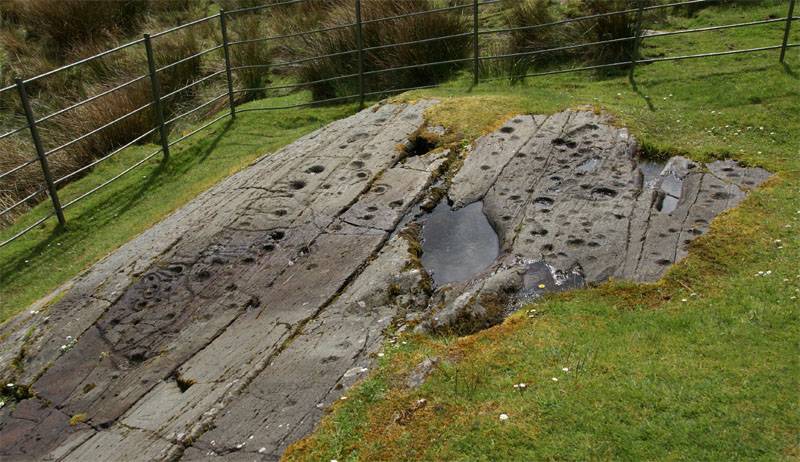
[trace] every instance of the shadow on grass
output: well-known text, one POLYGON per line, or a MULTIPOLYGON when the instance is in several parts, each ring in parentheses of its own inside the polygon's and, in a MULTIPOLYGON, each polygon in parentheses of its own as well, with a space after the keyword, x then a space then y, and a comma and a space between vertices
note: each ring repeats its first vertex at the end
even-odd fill
POLYGON ((784 72, 791 77, 796 80, 798 79, 798 75, 787 62, 783 62, 782 65, 784 72))
POLYGON ((641 92, 637 83, 633 69, 629 72, 628 79, 630 84, 634 92, 645 101, 650 111, 654 111, 656 110, 654 106, 648 97, 641 92))

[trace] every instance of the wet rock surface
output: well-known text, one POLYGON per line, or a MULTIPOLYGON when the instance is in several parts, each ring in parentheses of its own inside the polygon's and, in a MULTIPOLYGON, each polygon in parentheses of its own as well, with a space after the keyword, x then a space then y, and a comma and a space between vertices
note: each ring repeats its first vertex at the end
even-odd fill
MULTIPOLYGON (((424 124, 423 111, 435 102, 379 105, 324 127, 219 184, 64 287, 63 297, 0 326, 0 372, 3 382, 30 386, 31 394, 0 409, 0 458, 11 460, 204 460, 276 460, 290 443, 307 434, 332 402, 342 398, 346 388, 367 373, 389 325, 415 324, 419 330, 468 333, 501 321, 520 299, 609 279, 653 280, 686 255, 688 242, 705 232, 714 216, 743 200, 746 190, 762 183, 769 173, 727 161, 702 165, 677 157, 662 165, 637 163, 635 141, 623 130, 592 112, 569 111, 549 116, 519 116, 476 142, 462 163, 449 162, 453 153, 413 141, 424 124), (420 211, 419 202, 430 199, 431 186, 444 169, 448 169, 447 199, 432 216, 420 211), (458 233, 459 221, 435 219, 451 213, 470 217, 458 233), (432 271, 436 287, 424 267, 432 258, 445 264, 432 271), (437 245, 445 254, 467 249, 454 260, 436 256, 437 245)), ((410 384, 417 387, 427 373, 420 373, 410 384)))
POLYGON ((482 200, 483 211, 497 232, 500 243, 500 258, 487 270, 467 280, 441 287, 434 296, 433 315, 417 328, 422 331, 450 331, 463 334, 496 322, 502 315, 502 307, 524 298, 615 278, 637 281, 656 281, 670 265, 687 256, 689 242, 706 232, 713 217, 739 203, 748 189, 756 187, 770 176, 764 169, 740 167, 735 161, 718 161, 704 165, 676 156, 665 163, 639 162, 636 143, 625 128, 616 128, 607 117, 584 111, 567 111, 549 116, 522 116, 511 119, 499 130, 478 140, 452 181, 448 198, 456 207, 482 200))
POLYGON ((442 201, 425 220, 423 227, 424 250, 422 257, 422 263, 437 285, 465 280, 490 266, 495 260, 499 252, 497 235, 484 215, 481 202, 475 202, 457 210, 453 210, 442 201))

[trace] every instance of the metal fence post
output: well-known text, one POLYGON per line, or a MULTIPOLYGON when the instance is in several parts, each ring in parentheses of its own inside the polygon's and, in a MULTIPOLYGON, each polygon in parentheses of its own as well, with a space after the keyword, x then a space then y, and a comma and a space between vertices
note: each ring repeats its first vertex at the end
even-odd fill
POLYGON ((786 23, 780 56, 780 62, 783 63, 785 59, 785 55, 787 47, 790 34, 791 26, 794 14, 795 0, 790 0, 786 23))
POLYGON ((473 85, 477 85, 479 80, 479 36, 478 32, 479 24, 479 19, 478 0, 473 0, 473 71, 473 85))
POLYGON ((226 72, 231 117, 234 118, 236 114, 235 109, 232 74, 230 61, 229 46, 227 32, 225 13, 225 9, 221 9, 219 13, 222 38, 222 42, 226 72))
POLYGON ((163 109, 161 102, 160 86, 156 69, 156 65, 152 48, 151 39, 149 34, 143 34, 144 42, 148 63, 149 73, 151 84, 154 108, 154 114, 159 125, 160 139, 165 160, 169 160, 169 145, 163 109))
POLYGON ((64 226, 66 222, 54 182, 53 181, 45 153, 38 130, 33 112, 31 108, 24 82, 21 78, 16 78, 15 81, 23 107, 29 127, 31 136, 33 141, 50 197, 59 223, 64 226))
POLYGON ((644 0, 637 0, 637 10, 635 20, 635 30, 633 48, 631 54, 631 66, 629 72, 629 79, 633 79, 636 63, 639 57, 639 50, 641 41, 642 27, 642 18, 644 6, 644 0))
POLYGON ((358 51, 358 77, 359 99, 359 108, 364 108, 364 79, 363 72, 364 74, 363 32, 362 28, 361 5, 360 0, 355 0, 356 31, 356 35, 358 51))

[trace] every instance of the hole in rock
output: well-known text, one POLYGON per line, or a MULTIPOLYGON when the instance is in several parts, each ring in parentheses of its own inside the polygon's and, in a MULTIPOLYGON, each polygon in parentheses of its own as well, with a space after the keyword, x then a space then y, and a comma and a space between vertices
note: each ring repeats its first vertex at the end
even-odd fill
POLYGON ((178 387, 182 393, 186 392, 190 387, 196 383, 194 380, 186 378, 181 377, 180 375, 176 375, 175 380, 178 387))
POLYGON ((601 199, 612 198, 616 196, 617 192, 612 189, 603 187, 599 187, 592 190, 591 195, 593 199, 601 199))
POLYGON ((571 149, 577 147, 577 143, 575 141, 571 140, 566 140, 562 138, 557 138, 552 141, 552 145, 553 144, 557 146, 565 146, 571 149))
POLYGON ((437 147, 437 143, 434 141, 421 136, 415 136, 410 139, 408 144, 405 150, 406 154, 410 157, 423 155, 429 152, 437 147))
POLYGON ((308 173, 312 173, 316 174, 320 173, 324 171, 324 166, 320 165, 316 165, 309 167, 307 170, 308 173))
POLYGON ((678 207, 679 199, 673 196, 659 193, 656 199, 655 207, 657 211, 667 214, 671 213, 673 211, 678 207))
POLYGON ((423 222, 422 264, 432 277, 436 285, 440 285, 468 279, 484 270, 495 260, 499 253, 499 241, 497 235, 483 212, 483 202, 476 202, 457 210, 452 210, 445 202, 441 202, 423 222))

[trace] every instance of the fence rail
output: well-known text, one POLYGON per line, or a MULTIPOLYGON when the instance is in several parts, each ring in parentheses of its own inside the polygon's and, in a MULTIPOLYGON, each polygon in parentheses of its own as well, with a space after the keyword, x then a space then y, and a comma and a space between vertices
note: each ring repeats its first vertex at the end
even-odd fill
POLYGON ((629 60, 617 62, 529 73, 519 77, 532 77, 626 66, 633 72, 636 65, 650 63, 779 50, 779 61, 784 62, 787 49, 800 46, 789 42, 792 23, 800 18, 794 16, 796 0, 788 0, 788 9, 785 17, 672 31, 642 34, 642 12, 713 2, 713 0, 688 0, 679 2, 646 4, 645 0, 637 0, 632 8, 524 26, 487 29, 480 29, 480 11, 482 6, 494 4, 501 0, 473 0, 467 3, 378 18, 362 19, 361 0, 353 0, 355 22, 304 31, 248 39, 230 40, 226 24, 228 19, 244 15, 268 12, 273 8, 304 3, 309 0, 290 0, 282 2, 225 11, 149 35, 29 78, 16 80, 15 84, 0 88, 0 94, 15 90, 25 114, 27 123, 0 134, 0 140, 28 131, 35 150, 35 156, 0 174, 0 180, 38 162, 41 169, 43 185, 0 211, 0 219, 20 206, 47 194, 52 204, 52 211, 0 243, 1 248, 55 216, 63 227, 66 223, 64 210, 122 177, 160 153, 167 162, 170 148, 227 117, 235 118, 237 113, 298 108, 315 105, 358 100, 362 108, 366 98, 438 86, 434 84, 400 88, 385 88, 368 91, 364 80, 373 75, 444 65, 472 63, 473 84, 498 79, 479 75, 481 61, 511 59, 634 40, 634 51, 629 60), (142 46, 147 60, 147 73, 40 117, 35 116, 27 90, 27 85, 135 46, 142 46), (607 17, 636 14, 636 32, 630 36, 522 52, 480 55, 481 37, 547 28, 607 17), (44 148, 38 126, 89 103, 145 80, 150 81, 151 101, 100 126, 48 150, 44 148), (641 58, 638 53, 641 42, 662 37, 748 27, 784 22, 783 36, 780 44, 731 50, 650 58, 641 58), (349 29, 355 38, 356 48, 333 53, 274 63, 260 63, 232 66, 231 51, 238 46, 330 33, 349 29), (48 163, 48 157, 72 146, 151 107, 156 125, 91 162, 58 178, 52 178, 48 163), (417 16, 454 13, 472 16, 470 32, 431 37, 411 41, 364 46, 363 27, 417 16), (290 67, 312 61, 333 58, 357 54, 357 72, 312 81, 251 88, 236 88, 232 72, 246 69, 290 67), (437 41, 458 39, 470 40, 472 56, 379 69, 365 70, 365 54, 391 48, 430 44, 437 41), (61 205, 57 187, 116 155, 125 149, 157 134, 160 148, 88 191, 61 205), (289 105, 238 109, 235 95, 257 91, 290 90, 346 79, 357 79, 358 93, 289 105), (159 67, 154 56, 154 39, 210 21, 218 20, 221 43, 159 67), (223 67, 162 95, 159 73, 220 50, 223 67), (227 91, 168 119, 163 107, 164 101, 224 74, 227 91), (229 110, 174 140, 170 140, 168 127, 183 118, 212 106, 227 97, 229 110))

